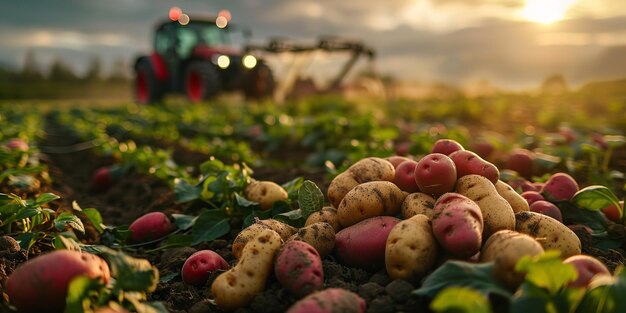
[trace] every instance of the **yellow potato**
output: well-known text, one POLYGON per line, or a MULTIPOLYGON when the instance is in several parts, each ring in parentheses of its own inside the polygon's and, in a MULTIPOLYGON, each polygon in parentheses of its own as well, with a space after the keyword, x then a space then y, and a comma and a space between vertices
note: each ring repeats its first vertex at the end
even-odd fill
POLYGON ((333 228, 335 232, 341 230, 341 226, 338 220, 337 215, 337 210, 332 207, 325 207, 321 210, 310 214, 305 223, 305 227, 319 222, 324 222, 330 224, 333 228))
POLYGON ((270 229, 263 229, 244 247, 241 258, 237 264, 229 270, 219 275, 212 284, 211 291, 217 306, 222 309, 231 311, 249 305, 253 298, 264 290, 267 280, 273 269, 275 255, 282 246, 282 240, 279 234, 270 229))
POLYGON ((279 185, 273 182, 269 181, 256 181, 249 184, 246 188, 244 192, 244 197, 249 200, 255 202, 259 203, 262 210, 268 210, 272 208, 274 202, 288 199, 288 194, 286 190, 279 185))
POLYGON ((359 184, 374 181, 393 181, 395 176, 395 168, 390 162, 384 159, 375 157, 368 157, 360 160, 351 166, 344 172, 335 177, 330 183, 327 194, 330 202, 337 209, 341 201, 348 192, 359 184))
POLYGON ((426 215, 429 219, 432 218, 434 205, 436 201, 436 199, 429 195, 421 192, 418 192, 407 195, 401 206, 402 215, 404 219, 408 219, 416 215, 421 214, 426 215))
POLYGON ((510 185, 500 180, 495 184, 496 190, 500 196, 502 196, 510 204, 512 208, 515 213, 522 211, 530 211, 529 205, 526 199, 525 199, 513 189, 510 185))
POLYGON ((348 227, 368 218, 383 215, 396 216, 404 199, 405 195, 396 185, 391 182, 385 181, 374 181, 361 184, 352 189, 344 198, 341 202, 337 210, 337 216, 342 227, 348 227))
POLYGON ((542 246, 546 250, 555 249, 561 251, 561 257, 565 259, 573 255, 581 254, 581 244, 580 240, 572 230, 557 220, 548 216, 538 213, 530 211, 523 211, 515 214, 516 222, 516 231, 527 234, 536 239, 542 246))
POLYGON ((515 230, 515 214, 511 206, 506 199, 499 195, 493 183, 485 177, 473 174, 471 175, 466 175, 458 179, 456 185, 457 192, 476 202, 480 208, 483 215, 484 225, 483 234, 483 238, 487 238, 499 230, 507 229, 511 230, 515 230))
POLYGON ((260 232, 264 229, 272 229, 280 235, 282 240, 286 240, 294 234, 298 230, 291 226, 276 220, 272 219, 267 219, 265 220, 258 220, 254 223, 241 231, 234 240, 231 248, 233 256, 237 259, 241 257, 244 246, 253 238, 260 232))
POLYGON ((330 224, 323 222, 318 222, 302 228, 297 231, 294 235, 290 237, 287 241, 292 241, 297 240, 306 242, 312 246, 317 250, 321 257, 328 255, 333 250, 335 243, 335 232, 333 228, 330 224))
POLYGON ((515 231, 507 230, 501 230, 490 236, 481 249, 480 258, 480 262, 494 262, 493 273, 494 277, 512 289, 516 289, 523 281, 525 273, 516 272, 515 267, 519 259, 526 255, 531 256, 542 254, 544 250, 539 242, 530 236, 515 231))
POLYGON ((385 249, 385 263, 388 274, 393 279, 417 280, 433 269, 437 254, 437 244, 432 232, 428 217, 422 214, 418 214, 406 220, 402 221, 394 226, 388 236, 385 249))

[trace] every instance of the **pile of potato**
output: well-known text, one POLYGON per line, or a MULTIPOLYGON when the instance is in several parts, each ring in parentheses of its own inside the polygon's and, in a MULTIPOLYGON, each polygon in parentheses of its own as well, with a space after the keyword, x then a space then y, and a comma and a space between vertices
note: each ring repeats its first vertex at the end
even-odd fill
MULTIPOLYGON (((494 262, 494 277, 513 289, 522 282, 524 275, 515 271, 515 265, 522 256, 540 254, 549 249, 559 250, 563 258, 575 257, 571 262, 581 269, 592 263, 597 266, 594 259, 580 256, 581 244, 577 236, 560 221, 542 212, 531 210, 528 200, 499 178, 498 168, 452 140, 440 140, 434 146, 431 153, 417 160, 394 156, 386 159, 372 157, 358 161, 332 181, 328 190, 328 199, 332 206, 310 215, 304 228, 297 229, 275 220, 261 220, 242 231, 233 244, 233 255, 239 260, 235 267, 219 276, 213 284, 213 295, 218 306, 230 310, 248 305, 254 296, 262 291, 268 278, 273 272, 284 287, 305 303, 296 303, 290 312, 336 312, 331 308, 339 308, 347 312, 365 312, 364 301, 356 295, 345 290, 323 290, 324 279, 321 259, 332 252, 343 265, 371 270, 385 268, 391 278, 417 282, 445 260, 452 259, 480 262, 494 262)), ((545 185, 545 194, 564 199, 573 196, 571 182, 559 176, 545 185)))

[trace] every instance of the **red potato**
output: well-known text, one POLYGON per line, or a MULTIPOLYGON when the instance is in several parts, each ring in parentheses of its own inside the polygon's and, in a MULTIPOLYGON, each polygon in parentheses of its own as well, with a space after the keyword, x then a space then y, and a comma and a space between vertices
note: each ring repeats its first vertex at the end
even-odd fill
POLYGON ((530 210, 534 212, 546 215, 551 217, 557 220, 562 223, 563 219, 562 214, 559 208, 554 204, 550 202, 543 200, 533 202, 530 206, 530 210))
POLYGON ((439 153, 432 153, 423 157, 417 164, 414 174, 414 179, 421 192, 432 195, 436 198, 445 193, 453 190, 457 177, 456 167, 453 161, 446 155, 439 153))
POLYGON ((446 193, 439 198, 435 204, 434 212, 431 222, 434 236, 444 249, 451 254, 457 257, 466 258, 476 254, 481 249, 483 226, 484 228, 482 213, 480 207, 475 202, 460 194, 456 193, 446 193))
POLYGON ((379 216, 366 219, 358 223, 343 229, 336 234, 335 250, 337 255, 344 265, 372 269, 384 266, 386 241, 393 227, 402 220, 389 216, 379 216))
POLYGON ((28 151, 29 150, 29 146, 23 139, 19 138, 11 138, 5 143, 5 147, 10 150, 28 151))
POLYGON ((324 276, 321 258, 316 249, 309 244, 303 241, 296 240, 287 242, 278 253, 274 266, 274 271, 278 280, 282 286, 297 297, 300 298, 322 288, 324 280, 324 276))
POLYGON ((541 188, 537 188, 534 183, 531 182, 525 179, 520 177, 521 178, 516 178, 511 180, 507 182, 514 190, 523 192, 530 191, 534 191, 539 192, 541 188))
POLYGON ((542 195, 547 199, 554 202, 565 201, 569 201, 579 189, 578 184, 574 178, 569 175, 565 173, 556 173, 551 176, 545 184, 541 190, 542 195))
POLYGON ((399 142, 395 144, 395 150, 396 154, 401 156, 408 155, 410 151, 411 145, 411 143, 406 141, 402 141, 404 142, 399 142))
POLYGON ((186 260, 182 267, 181 274, 183 282, 187 284, 199 287, 205 284, 211 274, 219 270, 229 270, 229 264, 217 253, 211 250, 202 250, 194 253, 186 260))
POLYGON ((11 274, 6 284, 6 291, 12 304, 21 312, 63 312, 65 305, 68 287, 73 278, 83 275, 93 279, 99 279, 102 283, 107 284, 110 278, 110 272, 107 263, 101 258, 92 254, 66 250, 57 250, 47 254, 41 255, 22 264, 11 274))
POLYGON ((504 168, 516 171, 519 175, 525 178, 531 180, 533 173, 533 161, 532 152, 526 149, 514 149, 507 158, 504 168))
POLYGON ((480 175, 486 177, 494 184, 499 180, 499 170, 495 165, 483 159, 472 151, 465 150, 453 152, 450 156, 456 167, 457 173, 457 179, 464 176, 472 174, 480 175))
POLYGON ((94 173, 92 177, 92 188, 94 191, 101 192, 105 191, 112 187, 122 177, 126 171, 124 167, 115 165, 98 168, 94 173))
POLYGON ((464 148, 461 144, 454 140, 450 139, 440 139, 436 141, 431 149, 431 153, 440 153, 445 155, 448 156, 455 151, 464 150, 464 148))
POLYGON ((570 264, 574 266, 578 274, 578 276, 576 280, 568 284, 568 287, 587 287, 591 281, 594 276, 599 275, 611 275, 609 271, 605 265, 595 258, 587 255, 576 255, 570 257, 562 262, 566 264, 570 264))
POLYGON ((287 310, 287 313, 364 313, 366 310, 366 303, 359 295, 347 290, 339 288, 329 288, 310 295, 297 302, 287 310))
POLYGON ((418 164, 418 162, 411 160, 409 160, 402 163, 396 167, 395 177, 393 182, 402 190, 411 193, 419 192, 420 190, 417 185, 414 172, 418 164))
POLYGON ((470 150, 474 152, 482 158, 486 160, 490 158, 494 153, 496 150, 493 144, 489 142, 482 140, 476 141, 478 142, 473 143, 470 150))
POLYGON ((528 203, 530 205, 535 202, 538 201, 545 200, 545 198, 537 191, 526 191, 521 194, 521 195, 528 203))
POLYGON ((172 232, 173 226, 168 217, 163 212, 152 212, 144 215, 135 220, 128 228, 132 233, 130 237, 130 241, 136 243, 142 243, 161 238, 172 232))
MULTIPOLYGON (((621 223, 619 209, 618 211, 618 207, 613 204, 612 204, 602 209, 602 210, 606 217, 610 220, 616 223, 621 223)), ((622 207, 622 211, 624 208, 624 201, 620 201, 620 206, 622 207)))
POLYGON ((411 159, 403 156, 394 155, 396 156, 391 156, 384 159, 386 160, 392 164, 395 169, 402 163, 406 161, 412 161, 411 159))

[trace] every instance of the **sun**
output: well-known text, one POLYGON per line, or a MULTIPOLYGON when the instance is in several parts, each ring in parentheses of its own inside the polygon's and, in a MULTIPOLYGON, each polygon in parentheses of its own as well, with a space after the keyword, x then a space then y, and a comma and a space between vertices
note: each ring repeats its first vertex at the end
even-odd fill
POLYGON ((567 10, 576 0, 526 0, 526 4, 521 12, 521 16, 530 21, 545 24, 550 24, 563 19, 567 10))

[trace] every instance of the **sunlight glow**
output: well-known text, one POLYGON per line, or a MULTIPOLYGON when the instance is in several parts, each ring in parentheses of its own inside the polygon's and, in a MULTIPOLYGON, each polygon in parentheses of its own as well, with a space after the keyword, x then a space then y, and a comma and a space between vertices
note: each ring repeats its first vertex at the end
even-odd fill
POLYGON ((575 0, 526 0, 526 3, 520 15, 530 21, 545 24, 549 24, 563 19, 567 10, 571 7, 575 0))
POLYGON ((224 28, 228 25, 228 21, 226 17, 220 15, 220 16, 217 17, 215 22, 218 28, 224 28))
POLYGON ((180 17, 182 13, 182 10, 178 7, 173 7, 171 8, 170 8, 168 16, 169 16, 170 20, 175 21, 177 21, 180 17))

